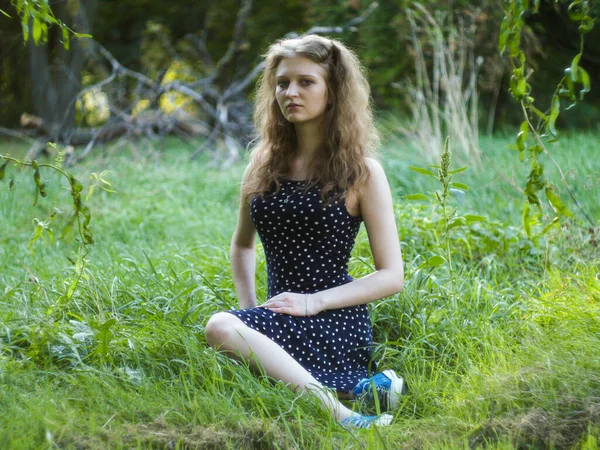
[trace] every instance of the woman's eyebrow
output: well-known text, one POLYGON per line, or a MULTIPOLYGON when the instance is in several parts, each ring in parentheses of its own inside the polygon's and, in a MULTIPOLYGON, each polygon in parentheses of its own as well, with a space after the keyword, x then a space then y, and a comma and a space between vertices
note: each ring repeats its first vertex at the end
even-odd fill
MULTIPOLYGON (((306 77, 311 78, 315 78, 317 77, 311 74, 301 74, 297 76, 300 77, 306 77)), ((287 74, 277 75, 277 79, 283 78, 287 78, 287 74)))

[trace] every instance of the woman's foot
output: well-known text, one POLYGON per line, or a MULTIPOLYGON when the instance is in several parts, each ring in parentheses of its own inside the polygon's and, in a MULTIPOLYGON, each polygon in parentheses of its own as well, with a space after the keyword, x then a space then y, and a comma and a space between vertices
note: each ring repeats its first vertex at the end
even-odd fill
POLYGON ((375 409, 375 392, 377 395, 378 404, 381 411, 393 410, 398 406, 400 397, 406 392, 406 384, 402 377, 398 376, 393 370, 386 370, 371 377, 360 380, 353 390, 354 399, 362 405, 370 409, 375 409))
POLYGON ((340 422, 341 426, 347 429, 360 428, 370 428, 374 426, 387 426, 391 424, 393 417, 388 414, 383 414, 379 416, 366 416, 359 414, 355 413, 340 422))

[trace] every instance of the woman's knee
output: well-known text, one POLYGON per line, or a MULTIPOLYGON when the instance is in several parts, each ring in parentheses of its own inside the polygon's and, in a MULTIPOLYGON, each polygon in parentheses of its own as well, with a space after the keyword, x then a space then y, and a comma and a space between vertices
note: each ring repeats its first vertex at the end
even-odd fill
POLYGON ((205 336, 208 344, 214 348, 230 340, 231 334, 240 324, 244 326, 243 322, 234 315, 224 312, 220 312, 213 315, 208 322, 205 329, 205 336))

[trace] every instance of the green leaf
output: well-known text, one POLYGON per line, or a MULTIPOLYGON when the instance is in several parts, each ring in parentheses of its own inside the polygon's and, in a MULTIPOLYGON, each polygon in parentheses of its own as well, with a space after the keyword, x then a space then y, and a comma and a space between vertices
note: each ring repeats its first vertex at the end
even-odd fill
POLYGON ((83 185, 77 179, 72 176, 71 176, 69 180, 70 182, 72 191, 76 194, 80 193, 83 189, 83 185))
POLYGON ((431 171, 427 169, 421 168, 419 167, 409 166, 409 169, 421 174, 429 176, 435 177, 435 174, 431 171))
POLYGON ((103 324, 100 328, 100 330, 96 337, 98 344, 97 352, 102 356, 107 356, 109 349, 109 345, 114 337, 114 335, 110 329, 116 323, 116 319, 110 319, 103 324))
POLYGON ((89 188, 88 193, 85 198, 86 203, 92 195, 94 191, 95 186, 93 185, 92 184, 89 188))
POLYGON ((578 71, 579 67, 578 64, 582 53, 578 53, 573 59, 571 63, 570 70, 569 72, 572 80, 574 82, 580 81, 578 79, 578 71))
POLYGON ((545 122, 548 120, 548 116, 543 112, 534 106, 532 104, 530 107, 535 114, 544 122, 545 122))
POLYGON ((7 159, 0 167, 0 180, 4 179, 5 175, 6 169, 7 166, 9 161, 7 159))
POLYGON ((586 15, 581 22, 580 27, 579 25, 578 29, 581 34, 585 34, 591 31, 594 27, 594 20, 591 16, 586 15))
POLYGON ((551 111, 548 123, 548 128, 551 134, 556 137, 557 136, 557 132, 555 127, 555 123, 560 111, 560 101, 558 95, 555 95, 552 100, 551 111))
POLYGON ((508 16, 505 16, 501 23, 498 44, 498 50, 502 56, 505 52, 506 48, 506 44, 508 33, 508 28, 509 20, 508 16))
POLYGON ((466 225, 466 220, 463 218, 465 217, 457 217, 448 224, 448 230, 452 229, 457 227, 466 225))
POLYGON ((66 224, 59 238, 59 239, 63 239, 69 232, 72 228, 74 224, 76 217, 77 212, 76 214, 75 212, 69 219, 66 224))
POLYGON ((417 194, 406 195, 402 197, 406 199, 407 200, 413 201, 420 200, 429 200, 429 197, 421 193, 419 193, 417 194))
POLYGON ((445 263, 446 263, 446 260, 442 257, 438 255, 436 255, 429 258, 426 263, 426 267, 436 267, 445 263))
POLYGON ((28 23, 29 17, 24 15, 21 22, 21 27, 23 31, 23 38, 24 42, 27 42, 29 38, 29 28, 28 23))
POLYGON ((49 240, 51 244, 54 244, 54 237, 52 229, 46 226, 45 231, 48 236, 49 240))
POLYGON ((463 216, 467 222, 468 223, 480 222, 484 222, 487 221, 487 216, 473 215, 468 214, 463 216))
POLYGON ((516 143, 516 148, 520 153, 520 158, 523 158, 523 153, 526 149, 526 142, 529 132, 528 125, 527 121, 523 121, 520 126, 520 131, 517 136, 516 143))
POLYGON ((34 233, 30 239, 28 246, 31 251, 32 247, 35 242, 41 237, 44 230, 44 225, 43 223, 38 221, 38 222, 35 228, 34 233))
POLYGON ((469 189, 468 185, 461 183, 457 182, 453 182, 451 183, 453 187, 464 190, 469 190, 469 189))
POLYGON ((7 13, 1 9, 0 8, 0 13, 1 13, 7 17, 12 19, 12 17, 7 13))
POLYGON ((84 217, 85 221, 84 220, 84 225, 87 227, 91 219, 91 215, 89 207, 82 202, 80 207, 80 211, 81 213, 84 217))
POLYGON ((62 27, 61 30, 62 32, 62 36, 63 46, 65 50, 69 50, 69 37, 68 30, 66 27, 62 27))
POLYGON ((537 144, 529 148, 529 150, 531 155, 534 157, 542 153, 543 151, 543 147, 542 147, 538 144, 537 144))
POLYGON ((84 242, 86 245, 90 245, 94 244, 95 241, 94 241, 92 233, 87 226, 84 226, 83 229, 83 234, 84 242))
POLYGON ((36 17, 33 22, 33 34, 32 34, 35 44, 37 45, 39 44, 41 35, 42 35, 41 23, 36 17))
POLYGON ((571 20, 575 22, 582 20, 584 16, 583 9, 581 5, 582 2, 579 0, 574 0, 576 1, 572 1, 568 8, 568 15, 571 20))
POLYGON ((531 238, 531 214, 529 204, 530 203, 526 202, 523 210, 522 219, 523 226, 526 233, 527 237, 531 238))
POLYGON ((547 233, 550 229, 558 226, 559 220, 559 216, 556 216, 550 223, 546 225, 540 233, 540 235, 543 235, 547 233))
POLYGON ((540 203, 537 193, 542 190, 545 185, 543 174, 543 166, 535 159, 532 163, 531 171, 530 171, 524 192, 527 197, 528 203, 539 205, 540 203))
POLYGON ((552 189, 549 184, 545 189, 545 193, 547 198, 555 211, 559 216, 563 216, 572 217, 572 214, 552 189))
POLYGON ((579 68, 581 77, 581 82, 583 85, 583 89, 580 90, 580 100, 583 100, 584 95, 589 92, 591 88, 590 77, 588 73, 581 67, 579 68))
POLYGON ((521 52, 520 45, 520 33, 512 31, 507 34, 506 43, 509 50, 509 55, 514 58, 518 57, 521 52))
POLYGON ((470 166, 465 166, 454 170, 452 170, 447 173, 452 174, 460 173, 467 170, 469 167, 470 166))

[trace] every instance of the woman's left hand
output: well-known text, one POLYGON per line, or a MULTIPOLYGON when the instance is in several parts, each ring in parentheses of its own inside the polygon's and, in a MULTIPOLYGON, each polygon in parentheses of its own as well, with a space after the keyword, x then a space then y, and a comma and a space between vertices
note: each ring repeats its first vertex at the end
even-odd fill
POLYGON ((314 296, 303 294, 287 292, 283 292, 271 298, 261 305, 259 305, 274 312, 296 316, 308 316, 316 314, 315 306, 312 301, 314 296))

